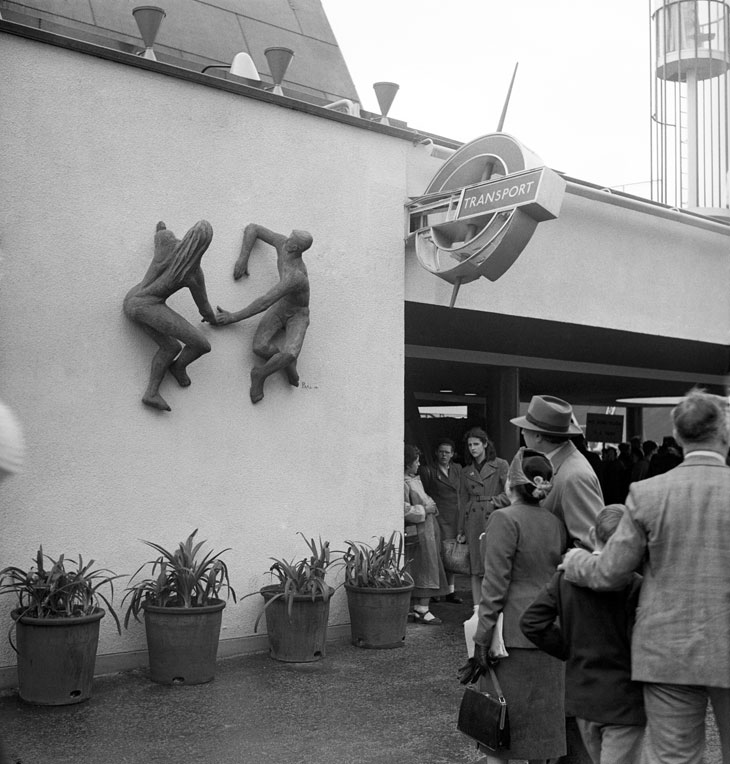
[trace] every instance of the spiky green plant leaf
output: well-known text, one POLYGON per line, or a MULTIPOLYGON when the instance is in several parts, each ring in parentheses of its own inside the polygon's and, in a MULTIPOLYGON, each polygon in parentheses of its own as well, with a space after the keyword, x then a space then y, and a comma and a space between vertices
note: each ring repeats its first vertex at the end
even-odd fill
POLYGON ((149 565, 152 577, 132 583, 127 588, 123 603, 129 601, 123 624, 127 627, 132 616, 137 620, 146 603, 166 607, 201 607, 221 598, 222 593, 236 601, 236 593, 230 584, 228 568, 220 558, 230 547, 217 552, 200 553, 206 541, 195 541, 196 529, 172 551, 155 542, 142 541, 159 553, 158 557, 141 565, 129 581, 134 579, 149 565))
POLYGON ((12 565, 0 570, 0 594, 14 595, 17 599, 17 608, 21 617, 48 618, 73 617, 89 615, 104 605, 113 618, 120 634, 121 630, 118 617, 112 605, 114 591, 112 582, 120 576, 107 569, 93 569, 94 559, 85 564, 80 554, 77 563, 67 560, 62 553, 56 560, 44 554, 41 545, 28 571, 12 565), (109 586, 108 596, 101 590, 109 586))
POLYGON ((342 557, 345 568, 345 582, 353 586, 368 588, 394 588, 410 585, 414 581, 406 569, 406 563, 403 557, 403 539, 400 533, 395 530, 387 540, 382 535, 373 545, 363 542, 347 541, 348 548, 342 557))

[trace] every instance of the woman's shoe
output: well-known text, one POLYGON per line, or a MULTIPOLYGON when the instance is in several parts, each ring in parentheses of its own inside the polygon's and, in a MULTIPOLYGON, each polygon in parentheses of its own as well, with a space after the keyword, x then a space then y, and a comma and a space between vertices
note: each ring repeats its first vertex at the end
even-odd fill
POLYGON ((448 594, 444 597, 444 601, 448 603, 457 604, 462 604, 464 600, 453 592, 448 594))
POLYGON ((442 624, 442 620, 433 615, 430 611, 424 613, 417 611, 413 611, 411 614, 415 623, 420 623, 424 625, 438 625, 442 624))

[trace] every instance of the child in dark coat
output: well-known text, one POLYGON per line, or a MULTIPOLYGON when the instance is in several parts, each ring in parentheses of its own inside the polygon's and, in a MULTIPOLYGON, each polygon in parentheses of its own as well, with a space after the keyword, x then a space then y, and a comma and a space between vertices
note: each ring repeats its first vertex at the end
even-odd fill
MULTIPOLYGON (((566 582, 560 570, 522 616, 520 626, 524 634, 543 651, 566 662, 566 716, 575 716, 584 742, 594 764, 634 764, 639 761, 644 732, 645 717, 641 684, 631 681, 630 642, 641 578, 637 573, 619 590, 596 591, 566 582)), ((591 539, 598 553, 616 529, 623 514, 623 505, 614 504, 603 508, 590 532, 591 539)))

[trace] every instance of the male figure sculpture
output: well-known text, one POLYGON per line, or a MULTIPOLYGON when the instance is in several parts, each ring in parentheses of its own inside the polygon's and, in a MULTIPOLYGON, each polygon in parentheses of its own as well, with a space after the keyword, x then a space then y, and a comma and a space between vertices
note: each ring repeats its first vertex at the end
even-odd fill
POLYGON ((313 241, 311 234, 305 231, 293 230, 289 236, 277 233, 257 224, 248 224, 245 229, 241 251, 234 268, 234 280, 248 274, 248 261, 254 244, 259 239, 274 247, 277 252, 277 266, 280 279, 277 285, 238 312, 229 312, 218 307, 218 324, 228 324, 240 321, 266 311, 257 328, 253 340, 253 352, 265 361, 264 365, 252 368, 250 393, 251 401, 255 404, 264 397, 263 386, 265 379, 278 370, 284 370, 291 385, 298 386, 297 361, 309 322, 309 301, 310 291, 307 270, 301 255, 310 247, 313 241), (273 343, 274 337, 281 331, 285 332, 281 348, 273 343))
POLYGON ((165 304, 166 299, 185 286, 189 289, 204 321, 214 325, 218 323, 216 315, 209 303, 200 262, 212 239, 213 231, 209 221, 200 220, 180 240, 160 221, 156 228, 153 259, 142 281, 127 293, 123 305, 125 314, 136 323, 158 344, 159 348, 153 358, 148 385, 142 400, 145 405, 164 411, 171 411, 170 407, 159 393, 160 385, 168 369, 182 388, 190 385, 190 379, 185 369, 190 363, 211 350, 210 344, 203 334, 180 315, 165 304))

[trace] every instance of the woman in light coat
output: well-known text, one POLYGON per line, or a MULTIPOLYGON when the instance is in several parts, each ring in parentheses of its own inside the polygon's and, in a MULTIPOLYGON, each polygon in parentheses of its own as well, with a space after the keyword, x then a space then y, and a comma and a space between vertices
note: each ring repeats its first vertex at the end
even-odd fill
POLYGON ((405 444, 404 505, 404 519, 407 536, 409 528, 415 530, 416 543, 407 547, 407 555, 410 559, 408 566, 408 571, 414 579, 415 587, 412 593, 413 609, 411 616, 416 622, 426 625, 436 625, 442 621, 430 612, 429 605, 431 597, 440 596, 448 592, 448 586, 440 552, 440 533, 436 517, 439 511, 435 502, 426 492, 418 474, 420 463, 420 452, 417 447, 405 444))
POLYGON ((489 442, 487 434, 483 429, 476 427, 466 432, 465 441, 472 462, 461 471, 459 494, 459 515, 457 541, 468 543, 471 569, 471 588, 474 607, 478 605, 484 568, 480 539, 481 535, 485 532, 487 519, 495 509, 509 505, 509 499, 505 491, 508 465, 505 460, 497 457, 493 445, 489 442))

